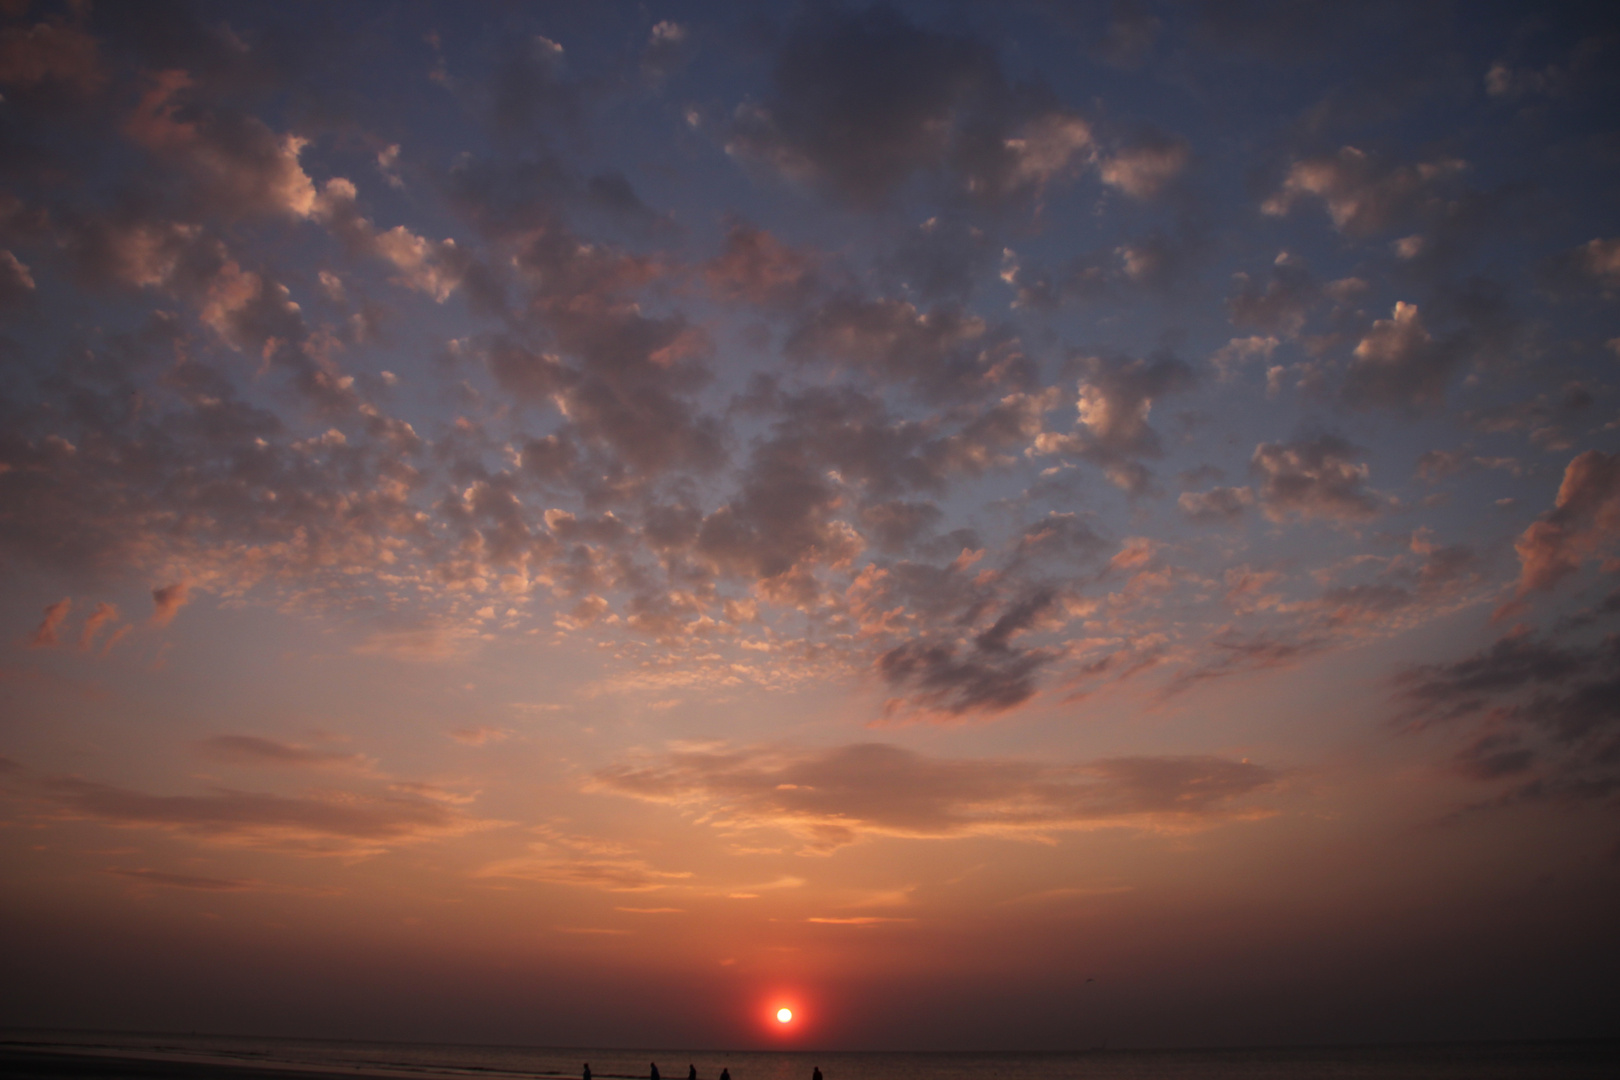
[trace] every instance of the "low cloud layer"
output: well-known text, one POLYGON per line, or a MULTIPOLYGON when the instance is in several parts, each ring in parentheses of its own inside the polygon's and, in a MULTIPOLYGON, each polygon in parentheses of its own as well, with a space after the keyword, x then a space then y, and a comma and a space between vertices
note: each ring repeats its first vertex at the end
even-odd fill
POLYGON ((1107 827, 1125 827, 1174 832, 1202 828, 1230 819, 1264 814, 1263 794, 1277 783, 1278 773, 1262 766, 1213 757, 1108 759, 1070 767, 1000 760, 932 758, 886 744, 855 744, 824 751, 716 748, 675 750, 650 761, 620 764, 594 774, 592 789, 675 806, 723 830, 782 829, 820 853, 873 837, 944 839, 979 836, 1039 839, 1059 832, 1107 827))

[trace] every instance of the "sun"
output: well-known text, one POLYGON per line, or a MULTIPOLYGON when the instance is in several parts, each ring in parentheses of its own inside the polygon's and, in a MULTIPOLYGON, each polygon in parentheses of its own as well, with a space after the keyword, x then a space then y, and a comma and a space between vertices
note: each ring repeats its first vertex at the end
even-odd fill
POLYGON ((782 1024, 788 1024, 793 1018, 793 1011, 785 1006, 777 1010, 776 1014, 776 1020, 782 1024))

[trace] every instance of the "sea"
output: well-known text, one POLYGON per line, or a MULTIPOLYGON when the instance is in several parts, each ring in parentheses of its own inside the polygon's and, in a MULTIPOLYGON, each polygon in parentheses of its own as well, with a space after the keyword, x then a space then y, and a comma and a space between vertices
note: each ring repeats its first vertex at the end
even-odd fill
POLYGON ((818 1067, 826 1080, 1249 1080, 1613 1080, 1620 1075, 1620 1039, 1342 1047, 1152 1050, 1104 1049, 1070 1053, 966 1052, 773 1052, 648 1048, 480 1046, 220 1036, 0 1029, 0 1051, 40 1051, 179 1062, 228 1068, 236 1067, 419 1080, 454 1078, 497 1080, 582 1076, 586 1062, 598 1080, 646 1079, 654 1062, 665 1080, 684 1080, 693 1066, 702 1080, 715 1080, 725 1068, 733 1080, 809 1080, 818 1067))

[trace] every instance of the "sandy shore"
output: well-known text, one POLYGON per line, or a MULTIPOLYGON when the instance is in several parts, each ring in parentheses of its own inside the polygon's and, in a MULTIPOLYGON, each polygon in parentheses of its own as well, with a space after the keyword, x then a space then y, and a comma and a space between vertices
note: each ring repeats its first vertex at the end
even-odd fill
POLYGON ((66 1053, 57 1048, 34 1050, 26 1047, 0 1046, 0 1075, 12 1080, 338 1080, 353 1080, 355 1072, 295 1070, 209 1062, 179 1061, 99 1053, 66 1053))

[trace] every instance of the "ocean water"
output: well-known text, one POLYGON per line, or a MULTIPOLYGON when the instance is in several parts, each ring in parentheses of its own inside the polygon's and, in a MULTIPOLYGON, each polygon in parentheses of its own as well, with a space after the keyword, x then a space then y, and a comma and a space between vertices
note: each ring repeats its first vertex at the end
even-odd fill
POLYGON ((665 1080, 684 1080, 691 1064, 703 1080, 713 1080, 727 1067, 733 1080, 808 1080, 817 1066, 827 1080, 1267 1080, 1612 1080, 1620 1075, 1620 1040, 1477 1043, 1404 1046, 1185 1050, 1101 1050, 1079 1053, 762 1052, 672 1049, 543 1048, 12 1029, 0 1032, 0 1048, 31 1049, 316 1072, 339 1072, 356 1077, 508 1079, 579 1076, 588 1061, 594 1077, 615 1080, 649 1077, 649 1063, 656 1062, 665 1080))

